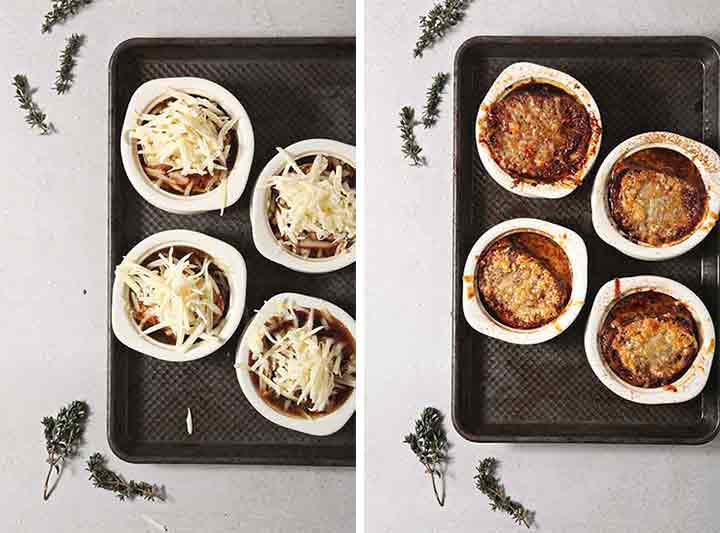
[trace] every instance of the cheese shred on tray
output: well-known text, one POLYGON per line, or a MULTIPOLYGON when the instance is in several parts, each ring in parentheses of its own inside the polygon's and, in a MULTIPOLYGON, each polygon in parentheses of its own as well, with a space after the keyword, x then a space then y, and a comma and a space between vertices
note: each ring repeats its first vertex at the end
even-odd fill
POLYGON ((268 215, 271 227, 280 244, 292 253, 307 258, 330 258, 344 253, 354 244, 356 236, 356 211, 355 168, 339 159, 321 154, 302 157, 297 160, 285 150, 277 148, 287 161, 281 173, 267 178, 266 184, 270 189, 268 215))
POLYGON ((124 260, 116 269, 116 275, 129 289, 129 309, 142 334, 165 344, 171 345, 176 351, 187 352, 196 342, 217 340, 217 333, 228 308, 229 286, 226 277, 209 256, 198 250, 184 247, 171 247, 155 253, 141 263, 124 260))
POLYGON ((225 195, 227 177, 236 156, 238 148, 236 136, 231 133, 238 119, 231 119, 223 109, 208 99, 175 90, 169 90, 165 99, 148 112, 140 115, 137 124, 130 132, 130 137, 138 142, 138 154, 147 177, 158 187, 172 193, 188 196, 205 193, 222 186, 225 195))
POLYGON ((351 333, 335 318, 324 310, 296 306, 288 302, 282 302, 271 316, 253 333, 249 345, 248 367, 258 392, 271 406, 288 414, 309 418, 334 411, 349 397, 355 385, 355 343, 351 333))

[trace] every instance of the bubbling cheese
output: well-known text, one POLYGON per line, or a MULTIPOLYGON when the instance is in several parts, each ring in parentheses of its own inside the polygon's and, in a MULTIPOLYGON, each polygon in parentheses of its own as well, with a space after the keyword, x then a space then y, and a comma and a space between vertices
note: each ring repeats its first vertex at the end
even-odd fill
POLYGON ((266 178, 266 186, 274 189, 278 195, 277 209, 275 211, 275 221, 281 236, 295 245, 308 238, 315 241, 330 240, 334 242, 354 239, 356 235, 356 193, 343 179, 343 163, 329 169, 328 158, 321 154, 317 155, 308 171, 304 172, 293 157, 285 150, 277 148, 287 161, 282 173, 266 178))
POLYGON ((309 405, 308 410, 312 412, 323 412, 330 406, 331 397, 338 386, 354 387, 355 359, 344 357, 345 343, 334 338, 321 336, 317 334, 328 327, 327 321, 319 310, 311 309, 304 309, 309 313, 306 321, 301 327, 295 309, 300 309, 287 302, 282 302, 272 316, 282 322, 288 322, 294 325, 281 331, 273 332, 266 319, 250 336, 251 365, 248 369, 258 375, 261 390, 271 389, 278 395, 299 405, 309 405))
POLYGON ((217 340, 216 317, 222 316, 223 310, 216 304, 216 297, 222 293, 209 269, 213 262, 206 256, 200 266, 191 262, 192 251, 178 260, 173 255, 173 247, 168 254, 159 253, 157 258, 145 266, 136 262, 125 260, 116 269, 116 275, 132 291, 132 295, 144 310, 144 316, 139 325, 143 336, 147 336, 162 330, 171 331, 175 338, 175 350, 183 353, 188 351, 198 339, 207 340, 217 340))

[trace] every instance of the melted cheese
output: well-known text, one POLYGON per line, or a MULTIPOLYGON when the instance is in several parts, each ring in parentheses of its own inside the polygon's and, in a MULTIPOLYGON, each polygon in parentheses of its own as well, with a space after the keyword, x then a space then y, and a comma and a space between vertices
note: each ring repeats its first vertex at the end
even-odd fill
POLYGON ((332 239, 336 241, 356 238, 356 193, 344 182, 342 165, 330 169, 326 156, 317 154, 309 171, 305 174, 290 154, 278 147, 279 152, 285 156, 287 162, 282 173, 268 178, 266 185, 275 189, 278 193, 280 202, 276 215, 276 221, 281 235, 296 244, 310 233, 315 233, 317 240, 332 239))
POLYGON ((222 315, 222 310, 215 304, 215 295, 221 293, 209 270, 212 261, 206 256, 201 267, 190 263, 191 252, 177 261, 173 256, 171 247, 169 255, 161 255, 146 267, 132 261, 123 261, 116 269, 116 274, 121 281, 130 288, 139 302, 147 308, 144 322, 153 317, 157 323, 145 329, 140 325, 143 335, 147 336, 157 331, 168 329, 176 336, 175 350, 185 353, 198 339, 215 340, 217 336, 213 325, 216 316, 222 315))
MULTIPOLYGON (((328 407, 330 398, 338 384, 354 387, 354 367, 352 363, 343 369, 343 344, 331 338, 321 338, 316 334, 326 327, 315 315, 316 311, 311 309, 307 322, 302 326, 297 326, 275 336, 269 332, 265 320, 252 335, 249 345, 252 355, 252 366, 248 369, 257 374, 262 384, 271 389, 277 394, 299 405, 309 401, 311 412, 321 412, 328 407), (270 342, 270 348, 266 349, 265 339, 270 342)), ((282 302, 274 316, 299 324, 292 305, 282 302)))

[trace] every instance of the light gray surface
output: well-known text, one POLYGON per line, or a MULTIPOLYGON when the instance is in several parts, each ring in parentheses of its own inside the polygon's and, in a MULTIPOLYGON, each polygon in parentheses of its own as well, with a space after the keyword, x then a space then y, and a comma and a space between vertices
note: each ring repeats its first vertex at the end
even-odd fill
POLYGON ((146 514, 176 532, 283 531, 351 531, 354 523, 355 476, 353 469, 125 465, 110 453, 105 435, 106 365, 107 66, 110 55, 119 42, 134 36, 297 36, 354 35, 356 10, 352 0, 299 1, 227 0, 101 0, 50 35, 40 35, 42 17, 50 0, 0 0, 0 121, 3 125, 0 159, 5 163, 0 211, 0 335, 3 340, 0 364, 0 532, 158 532, 140 516, 146 514), (85 398, 94 408, 81 457, 71 463, 50 502, 42 503, 41 488, 44 472, 41 416, 55 413, 59 406, 75 398, 85 398), (96 449, 110 455, 110 464, 129 477, 164 483, 171 499, 166 503, 120 503, 109 493, 91 488, 84 471, 84 459, 96 449), (13 99, 10 78, 17 72, 25 72, 38 90, 36 98, 60 131, 57 135, 43 138, 28 130, 13 99), (87 33, 88 41, 77 66, 77 83, 69 95, 57 96, 50 89, 64 39, 72 31, 87 33))
POLYGON ((596 532, 720 532, 716 500, 720 487, 720 442, 705 447, 548 445, 472 445, 450 430, 453 445, 446 507, 435 505, 429 479, 401 440, 420 408, 432 404, 450 413, 451 269, 452 210, 451 121, 452 88, 444 98, 442 119, 432 131, 418 131, 429 161, 429 168, 409 169, 399 155, 398 112, 402 105, 422 106, 424 92, 434 72, 452 70, 454 53, 464 40, 475 35, 676 35, 699 34, 720 40, 720 5, 715 1, 577 1, 475 0, 461 26, 418 61, 410 56, 416 37, 416 18, 432 6, 432 0, 387 2, 371 0, 366 21, 366 109, 374 116, 366 129, 367 203, 370 207, 366 228, 366 328, 368 361, 367 386, 366 502, 368 531, 453 531, 500 532, 519 531, 506 516, 489 511, 486 498, 475 490, 472 477, 478 458, 493 454, 502 461, 500 473, 509 493, 536 511, 540 531, 555 533, 596 532))

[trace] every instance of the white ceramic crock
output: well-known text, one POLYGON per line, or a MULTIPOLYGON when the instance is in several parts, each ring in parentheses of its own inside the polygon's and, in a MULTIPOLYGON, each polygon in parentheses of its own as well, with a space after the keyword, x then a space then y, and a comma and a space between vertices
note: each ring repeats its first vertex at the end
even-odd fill
MULTIPOLYGON (((254 243, 261 255, 292 270, 305 273, 324 273, 339 270, 355 262, 356 258, 356 243, 338 256, 330 258, 303 258, 292 253, 280 244, 273 233, 268 218, 268 206, 270 190, 265 183, 270 176, 282 171, 286 163, 285 157, 280 152, 264 166, 254 187, 250 213, 254 243)), ((284 149, 296 159, 320 153, 337 158, 356 168, 355 146, 328 139, 310 139, 297 142, 284 149)))
POLYGON ((640 260, 659 261, 673 258, 686 253, 702 241, 714 227, 720 210, 720 156, 713 150, 701 143, 674 133, 664 132, 649 132, 634 136, 621 143, 606 156, 599 169, 594 183, 591 198, 592 220, 595 231, 603 241, 629 256, 640 260), (663 246, 656 246, 634 242, 626 237, 617 227, 610 213, 608 195, 613 167, 617 162, 638 151, 650 148, 666 148, 680 153, 689 158, 696 166, 706 187, 708 204, 704 217, 690 235, 677 243, 663 246))
POLYGON ((598 107, 588 90, 577 80, 565 73, 551 68, 527 62, 519 62, 511 65, 501 72, 485 96, 479 107, 476 119, 475 139, 480 158, 489 175, 506 190, 524 197, 560 198, 568 195, 580 185, 594 163, 600 148, 602 133, 602 123, 598 107), (502 98, 512 90, 520 86, 532 82, 546 83, 558 87, 577 98, 590 115, 592 132, 584 165, 568 180, 556 183, 526 183, 515 179, 498 165, 486 143, 480 140, 480 124, 484 122, 487 116, 487 112, 491 105, 502 98))
POLYGON ((536 219, 526 218, 519 218, 500 223, 484 233, 476 242, 468 255, 463 272, 463 290, 462 298, 464 315, 471 327, 482 334, 511 343, 525 345, 542 343, 559 335, 571 325, 578 315, 585 301, 587 288, 587 251, 583 240, 577 233, 562 226, 536 219), (526 330, 510 327, 497 321, 484 307, 475 293, 475 278, 477 262, 486 248, 499 239, 510 234, 529 230, 540 233, 550 238, 562 248, 569 260, 572 272, 572 284, 569 302, 560 315, 553 321, 538 328, 526 330))
POLYGON ((112 326, 114 334, 123 344, 136 351, 155 358, 171 362, 183 362, 203 358, 218 350, 233 335, 240 323, 244 311, 246 292, 247 278, 245 262, 241 254, 229 244, 201 233, 184 230, 171 230, 154 234, 140 242, 129 251, 123 260, 140 263, 151 254, 171 246, 185 246, 195 248, 209 255, 225 275, 228 281, 230 294, 228 310, 221 324, 216 340, 203 340, 196 343, 184 353, 175 350, 174 346, 163 343, 141 334, 139 327, 131 315, 131 306, 129 298, 129 288, 116 276, 113 283, 112 298, 112 326))
POLYGON ((149 111, 168 97, 167 91, 172 89, 204 97, 220 105, 231 118, 238 118, 233 130, 237 136, 238 148, 237 157, 227 177, 227 190, 224 207, 226 208, 237 202, 246 186, 254 154, 254 136, 252 124, 243 106, 234 95, 220 85, 205 79, 186 77, 153 79, 141 85, 132 96, 125 115, 120 142, 121 157, 125 171, 132 185, 143 198, 156 207, 175 214, 187 214, 198 213, 222 209, 224 201, 222 187, 218 187, 206 193, 189 196, 168 192, 156 186, 148 177, 142 167, 137 151, 137 143, 130 138, 129 132, 137 123, 137 117, 141 114, 149 111))
POLYGON ((715 350, 715 333, 713 323, 706 307, 697 295, 682 284, 666 278, 654 276, 638 276, 612 280, 608 282, 598 291, 592 306, 586 328, 584 340, 586 355, 591 368, 600 381, 611 391, 625 399, 639 404, 667 404, 685 402, 695 397, 701 392, 708 380, 715 350), (647 290, 651 290, 667 294, 677 299, 687 307, 696 322, 701 342, 697 356, 689 369, 676 381, 663 387, 649 388, 636 387, 626 382, 615 374, 603 358, 599 344, 599 333, 610 310, 617 301, 630 294, 647 290))
POLYGON ((355 320, 338 306, 321 299, 294 293, 281 293, 267 300, 246 328, 243 334, 237 351, 235 367, 238 381, 243 392, 250 403, 263 417, 276 424, 289 429, 316 436, 325 436, 339 431, 347 422, 355 411, 355 390, 353 390, 345 402, 334 411, 328 414, 310 419, 285 414, 273 408, 261 397, 251 379, 247 364, 250 353, 249 344, 250 336, 263 324, 277 312, 278 305, 284 302, 293 303, 299 306, 326 310, 346 327, 355 338, 355 320))

